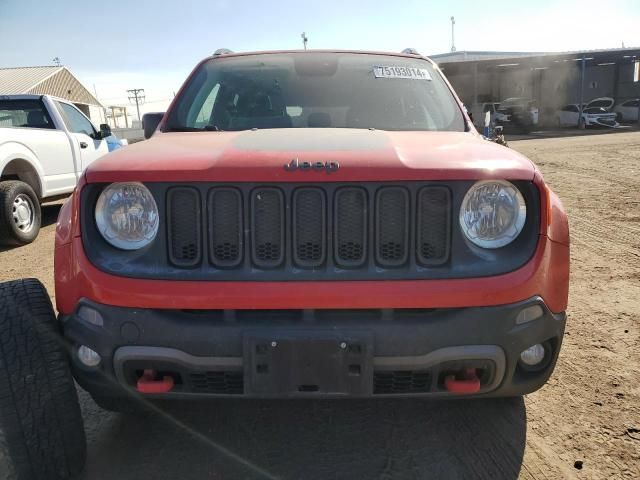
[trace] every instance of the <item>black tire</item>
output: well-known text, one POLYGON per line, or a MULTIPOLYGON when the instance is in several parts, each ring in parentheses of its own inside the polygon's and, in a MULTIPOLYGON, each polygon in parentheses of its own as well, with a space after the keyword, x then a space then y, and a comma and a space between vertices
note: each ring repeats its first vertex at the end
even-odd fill
POLYGON ((37 196, 31 187, 27 184, 23 182, 14 180, 0 182, 0 243, 7 245, 24 245, 33 242, 38 235, 42 221, 40 204, 37 196), (20 198, 30 200, 30 208, 34 217, 30 224, 29 228, 26 230, 18 226, 14 218, 15 201, 20 198))
POLYGON ((27 279, 0 284, 0 429, 4 435, 5 456, 15 477, 20 480, 30 479, 66 479, 79 473, 83 468, 86 456, 86 442, 82 418, 74 382, 70 372, 67 355, 48 294, 40 282, 34 279, 27 279))

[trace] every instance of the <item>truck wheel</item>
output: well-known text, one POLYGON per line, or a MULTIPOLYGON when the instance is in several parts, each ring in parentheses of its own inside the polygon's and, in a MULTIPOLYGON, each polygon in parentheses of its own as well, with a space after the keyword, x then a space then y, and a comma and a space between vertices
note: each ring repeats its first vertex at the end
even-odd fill
POLYGON ((80 472, 84 465, 86 454, 86 443, 83 424, 74 382, 71 375, 66 354, 48 294, 40 282, 34 278, 0 284, 0 430, 3 434, 3 445, 10 469, 17 479, 66 479, 80 472))
POLYGON ((20 181, 11 180, 0 182, 0 243, 7 245, 24 245, 33 242, 38 235, 41 224, 41 211, 38 197, 30 186, 20 181))

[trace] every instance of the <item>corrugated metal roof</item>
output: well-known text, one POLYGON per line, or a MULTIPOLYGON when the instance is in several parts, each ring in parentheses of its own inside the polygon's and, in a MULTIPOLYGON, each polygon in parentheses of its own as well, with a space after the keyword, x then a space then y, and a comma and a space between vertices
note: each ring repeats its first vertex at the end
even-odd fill
POLYGON ((53 66, 40 66, 36 67, 0 68, 0 94, 22 94, 26 93, 32 88, 50 76, 63 69, 63 67, 53 66))
POLYGON ((599 49, 591 50, 583 50, 559 52, 509 52, 487 51, 464 51, 450 52, 441 54, 431 55, 429 57, 439 64, 445 64, 469 62, 480 62, 496 60, 517 59, 526 59, 560 57, 558 58, 571 57, 591 56, 604 57, 609 56, 616 57, 629 58, 633 55, 637 55, 638 47, 627 47, 625 48, 599 49))
POLYGON ((46 94, 56 96, 75 103, 100 106, 100 102, 77 80, 65 66, 38 66, 32 67, 0 68, 0 95, 23 94, 46 94))

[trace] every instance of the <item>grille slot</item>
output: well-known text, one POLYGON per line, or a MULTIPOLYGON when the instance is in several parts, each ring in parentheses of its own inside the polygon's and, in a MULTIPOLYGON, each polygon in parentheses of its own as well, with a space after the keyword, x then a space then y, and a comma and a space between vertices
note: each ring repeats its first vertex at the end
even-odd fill
POLYGON ((199 192, 195 189, 186 187, 176 187, 169 190, 167 196, 168 210, 168 224, 169 260, 175 265, 181 267, 192 267, 197 265, 201 258, 201 213, 199 192))
POLYGON ((417 246, 416 250, 418 261, 425 266, 444 264, 448 259, 450 246, 451 214, 451 199, 450 192, 446 187, 434 186, 421 188, 418 194, 417 207, 417 246))
POLYGON ((405 264, 408 258, 409 224, 409 195, 406 189, 399 187, 385 187, 378 191, 376 197, 376 260, 380 265, 388 267, 396 267, 405 264))
POLYGON ((353 268, 362 266, 366 262, 367 240, 367 218, 368 214, 367 201, 367 192, 361 188, 342 188, 336 191, 334 208, 335 236, 335 255, 336 263, 342 267, 353 268))
POLYGON ((282 264, 284 257, 284 246, 285 242, 284 231, 284 199, 283 194, 278 188, 258 188, 251 193, 251 211, 252 261, 257 267, 266 269, 275 268, 282 264))
POLYGON ((191 373, 189 377, 192 393, 221 394, 243 394, 244 390, 243 377, 243 372, 208 371, 200 373, 191 373))
POLYGON ((293 257, 296 264, 301 267, 310 268, 321 266, 325 262, 327 237, 326 226, 326 204, 324 192, 318 188, 299 188, 293 192, 293 257))
POLYGON ((243 245, 242 210, 242 197, 239 190, 232 188, 215 188, 210 192, 208 204, 209 226, 209 243, 211 262, 218 267, 229 268, 239 265, 242 260, 243 245))
POLYGON ((374 373, 374 394, 398 394, 421 393, 429 392, 431 389, 431 376, 429 372, 421 371, 379 371, 374 373))

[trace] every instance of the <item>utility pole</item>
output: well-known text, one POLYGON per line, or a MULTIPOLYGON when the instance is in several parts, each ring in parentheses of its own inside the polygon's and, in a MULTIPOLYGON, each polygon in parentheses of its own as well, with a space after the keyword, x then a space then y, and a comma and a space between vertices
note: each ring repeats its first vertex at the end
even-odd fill
POLYGON ((586 58, 584 54, 581 59, 580 78, 579 103, 579 109, 578 128, 584 128, 585 126, 583 117, 584 103, 584 89, 586 66, 586 58))
POLYGON ((450 16, 451 26, 451 52, 456 52, 455 41, 455 20, 454 16, 450 16))
POLYGON ((129 95, 128 98, 130 102, 135 103, 137 111, 137 116, 139 121, 141 120, 139 108, 139 105, 144 103, 145 99, 145 94, 144 89, 130 89, 126 91, 129 95))
MULTIPOLYGON (((635 60, 633 64, 634 68, 633 69, 633 82, 636 83, 640 82, 640 60, 635 60)), ((638 125, 640 125, 640 103, 639 101, 638 108, 638 125)))
POLYGON ((302 32, 301 36, 303 43, 304 50, 307 50, 307 46, 308 38, 306 35, 306 32, 302 32))

